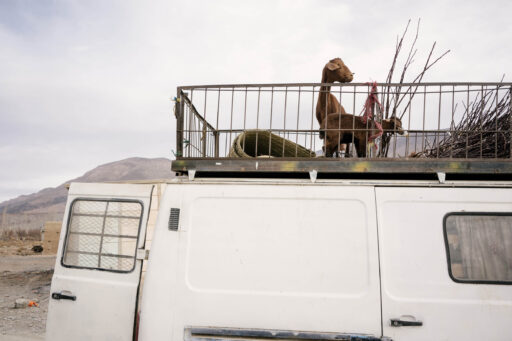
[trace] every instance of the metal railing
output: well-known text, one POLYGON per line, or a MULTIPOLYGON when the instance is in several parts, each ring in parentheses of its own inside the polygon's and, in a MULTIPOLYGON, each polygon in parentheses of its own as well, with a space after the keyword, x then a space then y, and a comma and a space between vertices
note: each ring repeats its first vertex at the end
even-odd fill
POLYGON ((347 113, 354 115, 351 126, 323 127, 325 134, 335 133, 337 142, 336 153, 338 157, 356 156, 369 159, 392 158, 481 159, 504 159, 512 157, 512 95, 512 83, 394 83, 377 85, 376 94, 382 106, 382 111, 376 110, 372 121, 362 128, 356 126, 372 88, 369 84, 358 83, 332 84, 310 83, 285 84, 209 85, 179 87, 175 112, 177 120, 177 159, 197 158, 208 159, 232 158, 236 142, 248 156, 269 157, 315 157, 323 156, 327 141, 320 137, 320 124, 316 119, 317 107, 324 108, 318 101, 324 95, 326 100, 332 95, 344 108, 347 113), (401 136, 398 128, 383 130, 382 136, 372 141, 368 141, 376 129, 375 122, 380 123, 392 117, 401 119, 401 128, 408 133, 401 136), (355 148, 363 140, 374 146, 365 148, 363 152, 356 153, 355 148), (290 142, 297 146, 295 154, 285 154, 285 148, 290 142), (256 142, 246 143, 250 134, 255 135, 256 142), (299 155, 300 148, 311 151, 309 154, 299 155), (343 145, 348 145, 346 154, 341 153, 343 145), (243 140, 236 139, 243 134, 243 140))

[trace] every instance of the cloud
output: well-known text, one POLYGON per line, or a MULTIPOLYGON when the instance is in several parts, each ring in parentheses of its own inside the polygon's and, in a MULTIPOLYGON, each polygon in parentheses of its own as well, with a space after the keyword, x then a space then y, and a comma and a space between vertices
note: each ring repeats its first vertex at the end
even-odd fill
POLYGON ((146 2, 128 1, 43 1, 0 1, 0 40, 3 46, 0 58, 0 159, 8 170, 0 172, 0 197, 15 193, 6 188, 22 188, 15 184, 31 184, 18 194, 58 184, 99 164, 130 156, 170 156, 175 143, 171 98, 179 85, 237 83, 319 82, 321 69, 327 60, 337 56, 342 57, 356 74, 356 81, 384 80, 390 64, 396 38, 402 31, 408 19, 422 17, 419 48, 424 53, 418 57, 416 64, 419 68, 432 42, 437 41, 438 52, 451 48, 453 52, 430 73, 427 80, 450 81, 496 81, 504 73, 511 75, 509 40, 512 28, 508 23, 512 5, 507 1, 494 1, 482 6, 480 1, 449 2, 437 1, 408 2, 404 1, 361 1, 352 3, 337 1, 189 1, 185 2, 169 1, 146 2))

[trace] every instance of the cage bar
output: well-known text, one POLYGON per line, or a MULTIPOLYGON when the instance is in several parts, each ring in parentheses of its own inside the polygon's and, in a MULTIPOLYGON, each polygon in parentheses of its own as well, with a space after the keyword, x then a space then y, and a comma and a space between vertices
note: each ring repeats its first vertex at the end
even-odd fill
MULTIPOLYGON (((382 160, 389 161, 390 167, 400 159, 400 171, 407 171, 407 164, 412 171, 429 164, 430 169, 423 168, 422 172, 433 172, 430 161, 434 161, 438 171, 443 163, 458 162, 460 167, 466 167, 462 172, 473 173, 475 168, 468 166, 477 161, 494 162, 495 167, 483 167, 495 173, 510 174, 512 157, 512 83, 440 82, 434 83, 385 83, 377 85, 377 94, 385 110, 382 116, 367 122, 365 129, 356 128, 357 121, 361 119, 365 102, 372 90, 369 83, 332 84, 310 83, 200 85, 179 87, 175 106, 177 151, 176 158, 181 162, 173 164, 173 171, 187 172, 187 160, 194 160, 194 168, 203 163, 197 161, 232 160, 241 165, 257 157, 262 163, 271 159, 273 163, 281 161, 317 163, 319 167, 325 167, 325 162, 355 164, 360 161, 372 162, 382 160), (320 127, 315 110, 320 95, 328 97, 331 92, 350 115, 351 124, 342 127, 341 120, 337 127, 320 127), (324 157, 327 140, 320 137, 320 128, 327 134, 333 133, 337 151, 341 151, 343 145, 347 145, 346 154, 335 153, 336 157, 324 157), (401 127, 392 124, 383 129, 383 135, 380 140, 370 141, 378 125, 393 117, 401 119, 401 127), (355 155, 356 145, 371 143, 380 148, 375 153, 367 147, 363 155, 355 155), (239 156, 234 150, 236 142, 243 154, 239 156), (253 135, 255 140, 246 140, 253 135)), ((340 171, 349 169, 339 165, 340 171)))

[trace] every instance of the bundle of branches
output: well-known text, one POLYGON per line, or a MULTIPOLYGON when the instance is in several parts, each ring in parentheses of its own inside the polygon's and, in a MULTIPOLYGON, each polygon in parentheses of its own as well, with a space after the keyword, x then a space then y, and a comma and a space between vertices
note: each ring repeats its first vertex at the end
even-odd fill
POLYGON ((452 125, 450 134, 445 134, 446 137, 438 141, 434 141, 433 146, 420 153, 416 153, 415 157, 448 158, 507 158, 511 157, 511 122, 512 118, 511 97, 511 92, 510 88, 504 91, 504 87, 484 90, 479 98, 469 104, 461 121, 454 128, 452 125), (500 98, 500 88, 502 89, 500 98))
MULTIPOLYGON (((416 33, 409 49, 407 57, 404 62, 398 82, 398 86, 386 86, 382 94, 381 102, 384 107, 385 117, 378 117, 379 120, 386 119, 390 117, 394 117, 403 118, 417 92, 419 86, 428 70, 451 51, 448 50, 438 56, 437 58, 433 57, 434 51, 436 46, 436 42, 434 42, 421 71, 413 78, 409 85, 403 85, 407 72, 414 61, 417 53, 416 44, 419 35, 420 19, 417 20, 416 33)), ((411 20, 409 20, 405 29, 400 39, 397 38, 394 55, 388 75, 386 79, 386 83, 392 83, 397 64, 411 20)), ((381 147, 379 153, 379 157, 387 157, 390 144, 391 134, 385 132, 381 140, 381 147)))

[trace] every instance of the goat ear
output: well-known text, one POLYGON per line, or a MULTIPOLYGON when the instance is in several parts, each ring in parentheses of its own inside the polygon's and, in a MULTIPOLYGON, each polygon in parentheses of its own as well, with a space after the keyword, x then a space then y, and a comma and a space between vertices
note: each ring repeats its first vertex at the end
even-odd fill
POLYGON ((327 69, 331 71, 333 71, 339 69, 340 67, 339 65, 332 62, 330 62, 326 64, 327 69))

